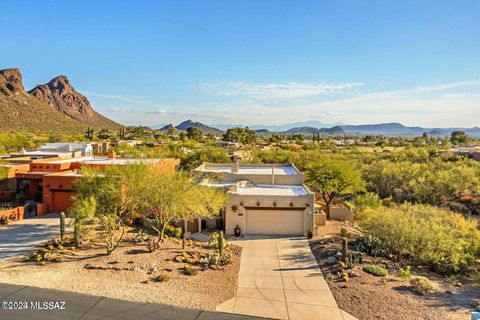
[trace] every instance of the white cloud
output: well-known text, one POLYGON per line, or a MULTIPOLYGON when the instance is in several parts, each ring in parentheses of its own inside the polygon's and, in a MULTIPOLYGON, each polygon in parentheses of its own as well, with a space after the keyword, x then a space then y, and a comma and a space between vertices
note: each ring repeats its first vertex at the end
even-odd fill
MULTIPOLYGON (((475 126, 480 122, 480 81, 463 81, 393 90, 380 89, 377 87, 363 88, 370 93, 361 93, 357 90, 348 89, 348 95, 330 95, 327 100, 320 96, 314 96, 309 99, 290 100, 287 98, 308 96, 322 92, 338 92, 345 89, 327 89, 318 85, 297 84, 273 85, 261 85, 259 89, 252 85, 222 86, 223 90, 237 90, 232 96, 221 99, 216 98, 202 103, 185 105, 162 105, 155 103, 127 103, 119 105, 114 101, 94 104, 94 106, 104 106, 98 110, 122 123, 151 125, 161 123, 178 123, 183 120, 190 119, 208 124, 215 123, 232 123, 242 125, 264 124, 270 125, 313 120, 317 120, 326 123, 338 122, 356 124, 387 122, 400 122, 406 125, 415 125, 429 127, 475 126), (265 101, 260 101, 258 97, 271 97, 265 101)), ((221 89, 216 86, 210 86, 208 90, 221 89)), ((355 88, 347 85, 346 88, 355 88)))
POLYGON ((467 95, 465 92, 461 92, 463 93, 446 93, 442 95, 446 98, 454 98, 463 97, 467 95))
POLYGON ((362 86, 364 83, 304 83, 290 82, 283 84, 277 84, 273 83, 269 84, 238 82, 228 82, 230 83, 206 84, 200 86, 201 89, 209 91, 221 96, 243 96, 258 99, 274 100, 283 99, 300 98, 323 95, 342 92, 342 91, 356 88, 362 86))
POLYGON ((89 96, 106 99, 112 100, 116 100, 133 103, 138 103, 143 104, 148 103, 147 99, 145 97, 139 96, 130 95, 108 94, 95 92, 87 91, 82 91, 83 94, 89 96))

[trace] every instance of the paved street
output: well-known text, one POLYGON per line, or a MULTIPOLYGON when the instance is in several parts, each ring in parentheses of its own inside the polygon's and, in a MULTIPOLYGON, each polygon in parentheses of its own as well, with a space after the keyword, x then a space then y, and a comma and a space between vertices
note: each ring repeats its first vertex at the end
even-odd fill
POLYGON ((158 320, 253 320, 261 318, 247 316, 227 314, 218 312, 211 312, 181 308, 158 304, 134 302, 55 290, 21 286, 0 283, 0 304, 4 301, 26 301, 29 303, 33 301, 42 302, 65 302, 65 310, 24 310, 3 310, 0 306, 0 320, 71 320, 131 320, 135 319, 158 320))
POLYGON ((244 314, 278 319, 301 320, 305 319, 332 320, 351 320, 356 318, 340 310, 322 274, 305 238, 250 237, 245 239, 233 242, 243 247, 236 296, 217 307, 217 311, 230 312, 237 314, 244 314))
MULTIPOLYGON (((15 255, 27 253, 31 251, 32 247, 43 244, 46 241, 54 237, 59 237, 59 214, 50 214, 46 215, 29 218, 7 225, 0 225, 0 259, 15 255)), ((67 231, 72 228, 68 225, 71 223, 71 219, 66 219, 67 231)))

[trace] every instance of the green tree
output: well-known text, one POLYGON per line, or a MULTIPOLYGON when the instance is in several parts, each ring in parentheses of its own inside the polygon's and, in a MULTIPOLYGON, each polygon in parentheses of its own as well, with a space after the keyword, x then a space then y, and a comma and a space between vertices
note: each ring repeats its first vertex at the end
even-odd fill
POLYGON ((88 220, 93 221, 95 220, 95 213, 97 209, 96 199, 92 196, 86 196, 84 197, 80 197, 74 201, 74 203, 70 210, 69 209, 68 215, 74 218, 74 241, 76 246, 80 245, 79 244, 79 237, 82 232, 82 228, 84 221, 88 220))
POLYGON ((97 137, 102 140, 106 140, 111 138, 113 135, 114 134, 107 129, 105 128, 103 129, 102 129, 97 133, 97 137))
MULTIPOLYGON (((125 228, 125 222, 132 218, 135 218, 142 207, 141 198, 145 177, 149 175, 149 169, 144 164, 132 164, 127 165, 108 167, 103 173, 93 169, 85 169, 81 170, 82 176, 75 181, 75 189, 76 193, 74 209, 78 206, 82 207, 85 203, 86 199, 94 199, 95 207, 95 211, 93 221, 97 223, 100 227, 101 237, 106 244, 107 254, 111 254, 119 245, 124 236, 125 228)), ((73 217, 78 213, 72 210, 73 217)))
POLYGON ((463 131, 459 130, 455 130, 457 131, 453 131, 451 134, 450 140, 453 145, 463 145, 467 144, 470 140, 469 136, 463 131))
POLYGON ((190 170, 196 168, 204 162, 221 163, 226 163, 231 161, 225 149, 213 147, 207 147, 205 148, 199 149, 192 152, 187 153, 181 155, 181 161, 180 165, 182 169, 186 170, 190 170))
POLYGON ((93 129, 89 127, 85 132, 85 138, 89 140, 93 140, 94 136, 94 129, 93 129))
POLYGON ((238 128, 229 128, 225 134, 223 136, 223 140, 232 142, 247 143, 253 143, 255 142, 257 137, 255 131, 249 129, 248 127, 244 128, 236 127, 238 128))
POLYGON ((306 174, 307 176, 307 182, 317 191, 321 193, 328 210, 331 203, 335 198, 356 193, 365 190, 365 185, 360 172, 354 162, 325 157, 319 161, 308 166, 306 174))
POLYGON ((198 142, 202 140, 203 138, 203 134, 201 130, 197 128, 193 127, 191 127, 187 129, 187 138, 198 142))
POLYGON ((221 189, 211 188, 199 185, 200 180, 185 172, 165 172, 153 173, 148 176, 142 192, 142 201, 145 220, 158 234, 158 241, 163 241, 166 226, 174 221, 183 221, 198 218, 204 218, 211 217, 218 213, 225 206, 225 194, 221 189))

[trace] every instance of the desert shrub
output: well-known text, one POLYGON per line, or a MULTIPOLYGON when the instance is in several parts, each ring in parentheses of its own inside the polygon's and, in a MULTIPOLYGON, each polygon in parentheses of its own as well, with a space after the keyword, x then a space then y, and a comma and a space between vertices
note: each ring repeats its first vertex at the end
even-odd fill
POLYGON ((415 277, 410 280, 410 283, 414 291, 422 295, 428 294, 429 293, 433 291, 434 289, 433 285, 429 279, 425 277, 415 277))
POLYGON ((153 281, 158 282, 167 282, 171 280, 171 279, 170 275, 166 274, 167 273, 162 273, 160 274, 153 279, 153 281))
POLYGON ((146 241, 150 240, 150 236, 143 230, 140 230, 139 232, 134 235, 133 240, 135 243, 136 244, 142 243, 146 241))
POLYGON ((384 268, 380 266, 376 265, 367 265, 363 267, 363 271, 372 275, 382 277, 387 275, 388 273, 388 271, 384 268))
POLYGON ((160 242, 156 239, 151 238, 148 242, 147 241, 146 247, 149 252, 155 252, 155 251, 160 249, 160 242))
POLYGON ((358 222, 366 229, 368 233, 381 239, 395 254, 409 259, 415 263, 428 265, 433 270, 447 274, 467 271, 475 262, 476 258, 480 252, 480 232, 477 228, 477 222, 449 210, 425 205, 415 205, 406 204, 396 207, 364 210, 358 218, 358 222))
POLYGON ((359 212, 363 211, 368 208, 379 208, 382 206, 382 202, 378 195, 374 193, 368 192, 369 193, 362 194, 355 197, 352 201, 348 203, 351 208, 355 210, 353 211, 359 212))
POLYGON ((25 196, 23 192, 20 192, 16 194, 15 199, 15 203, 18 205, 24 205, 25 203, 25 196))
POLYGON ((165 234, 172 237, 180 238, 182 235, 182 228, 180 227, 175 227, 169 224, 165 226, 165 234))
POLYGON ((193 268, 189 265, 185 265, 184 267, 184 271, 185 275, 190 276, 194 276, 198 274, 198 270, 197 270, 193 268))
POLYGON ((399 276, 403 278, 410 278, 411 276, 411 267, 409 266, 404 267, 406 268, 401 268, 400 266, 399 271, 399 276))
POLYGON ((364 235, 356 238, 354 245, 357 251, 364 252, 374 257, 387 257, 390 251, 387 245, 378 237, 370 235, 364 235))
POLYGON ((340 235, 342 238, 346 238, 350 237, 350 234, 346 228, 342 227, 340 230, 340 235))

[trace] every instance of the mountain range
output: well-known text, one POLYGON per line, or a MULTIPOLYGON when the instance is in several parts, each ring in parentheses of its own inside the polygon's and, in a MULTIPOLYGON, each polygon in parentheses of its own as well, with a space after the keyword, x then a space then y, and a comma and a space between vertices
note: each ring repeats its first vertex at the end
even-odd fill
MULTIPOLYGON (((338 122, 336 123, 323 123, 319 121, 315 120, 310 121, 306 121, 289 123, 280 125, 264 125, 260 124, 248 125, 249 129, 254 130, 263 130, 265 129, 271 132, 285 132, 293 128, 307 127, 318 128, 329 128, 343 124, 338 122)), ((226 131, 227 129, 237 127, 244 127, 244 125, 220 124, 212 124, 213 127, 226 131)))
POLYGON ((0 70, 0 131, 14 131, 38 133, 83 133, 86 128, 90 127, 96 129, 106 128, 112 130, 118 130, 121 125, 103 116, 95 111, 86 97, 76 91, 66 76, 62 75, 56 77, 47 83, 38 85, 27 92, 24 87, 20 70, 15 68, 0 70))
MULTIPOLYGON (((63 75, 58 76, 47 83, 38 85, 27 92, 24 87, 19 69, 18 68, 0 70, 0 130, 39 133, 82 133, 86 128, 118 130, 121 125, 105 117, 94 110, 87 98, 75 90, 69 79, 63 75)), ((350 125, 339 123, 326 124, 315 120, 278 125, 253 125, 248 127, 260 134, 279 133, 294 133, 336 135, 350 134, 369 135, 417 136, 425 132, 433 136, 449 136, 453 130, 461 130, 472 136, 480 136, 480 128, 438 128, 410 127, 397 123, 389 123, 354 125, 350 125)), ((211 126, 190 120, 186 120, 176 126, 166 125, 151 126, 155 129, 165 130, 174 129, 184 131, 192 127, 197 128, 205 133, 221 134, 229 128, 243 126, 223 124, 211 126)))
MULTIPOLYGON (((358 125, 334 124, 330 125, 315 121, 307 121, 273 126, 259 126, 261 125, 247 126, 251 129, 262 135, 274 133, 295 133, 310 134, 341 135, 347 134, 356 135, 374 135, 407 136, 418 136, 426 133, 432 136, 446 136, 450 135, 452 131, 459 130, 465 131, 468 135, 480 137, 480 127, 466 128, 457 127, 447 128, 430 128, 415 126, 413 127, 405 126, 399 123, 386 123, 358 125)), ((160 130, 166 130, 170 128, 174 128, 181 130, 185 130, 191 127, 195 127, 206 133, 211 133, 218 134, 225 131, 230 128, 239 127, 246 127, 241 125, 214 125, 210 126, 197 122, 191 120, 187 120, 175 127, 172 125, 163 126, 160 130)))

